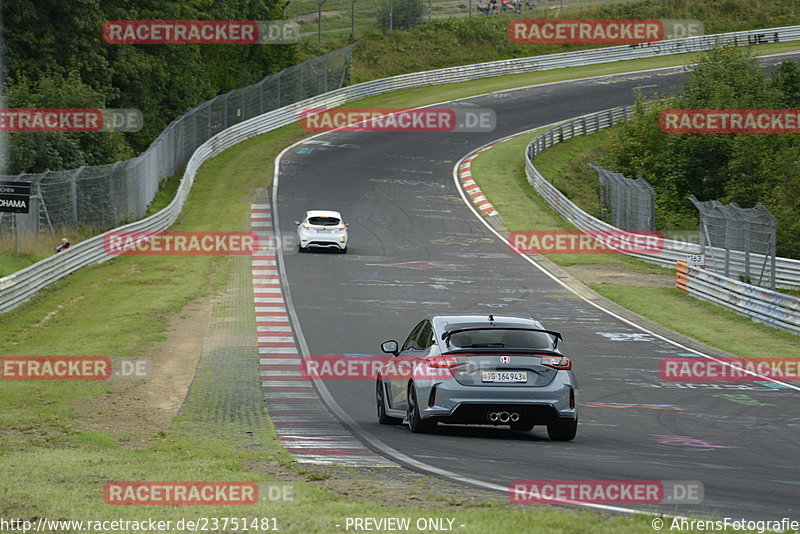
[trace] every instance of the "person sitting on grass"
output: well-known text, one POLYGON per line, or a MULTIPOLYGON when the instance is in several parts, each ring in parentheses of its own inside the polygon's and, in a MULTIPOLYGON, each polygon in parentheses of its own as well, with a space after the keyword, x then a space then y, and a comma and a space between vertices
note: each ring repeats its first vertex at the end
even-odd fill
POLYGON ((56 253, 58 253, 67 249, 71 246, 67 238, 62 238, 61 243, 56 249, 56 253))
POLYGON ((484 0, 479 0, 477 5, 477 9, 481 14, 488 15, 490 9, 484 0))

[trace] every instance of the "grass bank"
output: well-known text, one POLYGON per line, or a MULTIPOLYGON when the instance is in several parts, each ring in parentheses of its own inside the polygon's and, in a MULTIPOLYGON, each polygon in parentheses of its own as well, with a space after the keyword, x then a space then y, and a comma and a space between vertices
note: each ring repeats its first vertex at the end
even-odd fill
MULTIPOLYGON (((411 72, 518 57, 524 57, 605 46, 577 43, 545 44, 513 43, 508 36, 508 21, 519 18, 604 19, 692 19, 702 21, 706 35, 748 29, 794 25, 800 17, 800 6, 781 0, 728 0, 724 2, 710 2, 702 0, 683 0, 679 2, 666 2, 662 0, 646 0, 630 2, 614 2, 525 12, 521 15, 514 14, 435 20, 429 24, 423 24, 411 30, 388 33, 372 32, 358 36, 353 58, 353 81, 358 82, 411 72)), ((307 38, 300 52, 305 59, 350 44, 349 37, 326 39, 320 46, 314 38, 307 38)))

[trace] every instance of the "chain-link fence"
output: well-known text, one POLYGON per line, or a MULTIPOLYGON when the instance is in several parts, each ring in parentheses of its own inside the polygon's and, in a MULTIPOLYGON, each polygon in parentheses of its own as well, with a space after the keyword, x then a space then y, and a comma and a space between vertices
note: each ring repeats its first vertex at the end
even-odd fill
MULTIPOLYGON (((0 175, 0 180, 32 182, 31 213, 18 216, 19 232, 30 234, 61 228, 87 226, 99 231, 141 218, 158 191, 162 179, 173 175, 183 168, 196 148, 220 131, 269 111, 346 85, 349 79, 353 45, 286 69, 255 84, 216 97, 195 107, 171 123, 139 157, 111 164, 70 170, 8 176, 0 175)), ((13 231, 12 214, 0 214, 0 233, 13 231)))
POLYGON ((650 231, 655 230, 655 206, 654 201, 655 193, 653 188, 644 178, 630 179, 619 173, 615 173, 591 163, 588 164, 598 173, 599 183, 599 208, 600 218, 618 228, 630 231, 650 231))
POLYGON ((775 289, 776 285, 775 273, 776 265, 776 219, 762 204, 751 208, 742 208, 734 203, 725 205, 717 201, 700 202, 692 195, 690 199, 700 212, 701 249, 705 256, 705 267, 729 277, 739 277, 743 282, 775 289))
MULTIPOLYGON (((301 36, 305 39, 322 40, 327 37, 357 36, 369 31, 381 30, 406 29, 410 20, 415 24, 432 22, 432 20, 454 17, 483 17, 490 13, 488 0, 289 0, 284 7, 284 16, 299 25, 301 36)), ((509 1, 507 5, 498 0, 496 13, 526 13, 528 18, 534 18, 537 10, 542 12, 557 8, 591 5, 601 5, 613 2, 628 2, 634 0, 527 0, 509 1)))

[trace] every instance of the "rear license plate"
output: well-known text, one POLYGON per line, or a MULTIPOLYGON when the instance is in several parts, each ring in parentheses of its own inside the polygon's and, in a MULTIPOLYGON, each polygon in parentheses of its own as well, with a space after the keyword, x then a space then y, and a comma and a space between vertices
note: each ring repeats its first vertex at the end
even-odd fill
POLYGON ((492 371, 484 371, 482 374, 482 382, 489 383, 523 383, 527 382, 527 372, 492 371))

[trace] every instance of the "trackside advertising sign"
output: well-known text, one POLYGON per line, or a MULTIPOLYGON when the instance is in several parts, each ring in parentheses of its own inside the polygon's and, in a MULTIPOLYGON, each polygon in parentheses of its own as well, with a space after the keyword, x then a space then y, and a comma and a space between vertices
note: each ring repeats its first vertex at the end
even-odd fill
POLYGON ((31 184, 26 182, 0 181, 0 212, 11 213, 29 213, 30 205, 30 200, 31 184))

